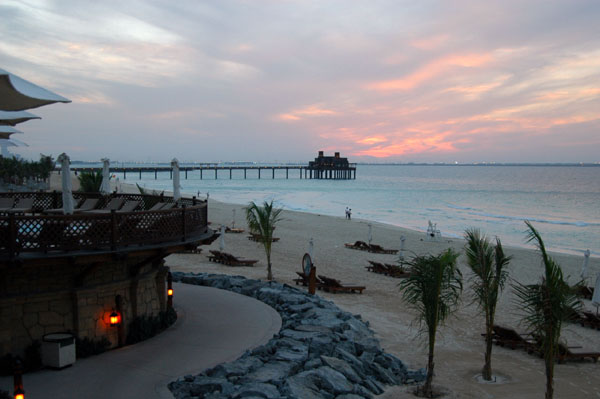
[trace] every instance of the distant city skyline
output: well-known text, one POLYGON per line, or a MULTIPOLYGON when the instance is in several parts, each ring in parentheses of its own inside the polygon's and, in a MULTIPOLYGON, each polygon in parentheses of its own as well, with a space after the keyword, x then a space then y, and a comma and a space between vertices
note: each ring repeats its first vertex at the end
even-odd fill
POLYGON ((422 1, 298 0, 141 1, 7 0, 0 3, 0 67, 72 100, 72 104, 54 104, 29 111, 43 118, 19 124, 20 140, 30 145, 10 150, 29 159, 66 152, 72 159, 93 161, 105 157, 121 161, 165 162, 175 157, 185 162, 251 161, 264 162, 308 162, 322 149, 327 155, 337 151, 352 162, 567 163, 600 163, 600 3, 593 0, 422 1))

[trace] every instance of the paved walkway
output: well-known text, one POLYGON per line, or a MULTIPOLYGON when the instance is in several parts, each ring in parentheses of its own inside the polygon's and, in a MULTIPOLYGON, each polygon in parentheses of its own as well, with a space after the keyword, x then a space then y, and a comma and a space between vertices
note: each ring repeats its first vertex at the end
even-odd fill
MULTIPOLYGON (((151 339, 141 343, 77 361, 73 366, 60 370, 48 370, 24 375, 24 385, 27 399, 55 398, 125 398, 173 398, 166 384, 185 374, 196 374, 207 368, 238 358, 246 350, 266 343, 281 328, 281 319, 274 309, 254 299, 223 290, 184 284, 174 284, 174 301, 178 316, 177 322, 166 331, 151 339)), ((12 377, 0 377, 0 389, 8 390, 12 394, 12 377)))

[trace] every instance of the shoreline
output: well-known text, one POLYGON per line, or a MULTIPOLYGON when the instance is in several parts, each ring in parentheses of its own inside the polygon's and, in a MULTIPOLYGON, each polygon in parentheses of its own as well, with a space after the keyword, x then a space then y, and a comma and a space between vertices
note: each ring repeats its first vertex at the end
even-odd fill
MULTIPOLYGON (((308 239, 314 239, 314 260, 318 274, 338 279, 345 283, 358 283, 367 287, 363 294, 333 294, 317 291, 318 295, 333 301, 343 310, 362 315, 370 324, 384 349, 398 357, 414 370, 425 367, 427 359, 427 349, 424 341, 418 337, 418 325, 414 324, 414 313, 403 304, 397 285, 399 280, 367 271, 368 260, 392 263, 397 259, 396 255, 375 254, 345 248, 344 243, 367 239, 369 222, 373 227, 373 242, 387 248, 399 249, 399 235, 406 236, 406 253, 436 254, 450 247, 461 253, 459 267, 463 273, 465 286, 460 309, 438 333, 436 347, 436 373, 434 383, 450 393, 445 397, 458 398, 506 397, 537 398, 545 387, 544 365, 542 360, 523 351, 494 347, 492 367, 494 374, 502 377, 502 383, 478 383, 477 376, 483 365, 484 340, 479 336, 484 330, 484 320, 479 311, 470 301, 469 272, 464 262, 464 239, 448 238, 438 242, 424 241, 425 234, 402 228, 359 219, 348 220, 338 217, 284 210, 275 233, 281 240, 273 244, 272 255, 274 280, 294 286, 293 280, 301 269, 301 258, 308 250, 308 239)), ((264 251, 260 245, 247 239, 247 233, 225 235, 225 251, 240 257, 259 260, 255 267, 231 267, 209 262, 207 256, 209 249, 219 249, 219 239, 203 249, 202 254, 177 254, 166 257, 166 263, 173 271, 200 272, 235 275, 264 280, 266 276, 266 264, 264 251)), ((596 377, 600 367, 600 363, 581 362, 556 365, 555 385, 556 397, 589 396, 591 391, 600 395, 600 382, 596 377)), ((537 253, 533 250, 505 246, 506 254, 514 256, 509 268, 511 279, 526 284, 538 282, 543 270, 537 253)), ((231 227, 232 209, 236 210, 236 227, 246 228, 242 206, 209 199, 209 219, 216 230, 221 223, 231 227)), ((498 302, 497 323, 523 331, 520 314, 509 282, 498 302)), ((567 323, 561 337, 571 345, 580 345, 589 350, 600 351, 599 331, 567 323)), ((551 253, 572 285, 578 280, 582 257, 556 253, 551 253)), ((411 387, 390 387, 380 398, 412 398, 411 387)), ((592 257, 589 262, 590 284, 600 270, 598 259, 592 257)), ((586 309, 594 310, 589 301, 585 301, 586 309)))

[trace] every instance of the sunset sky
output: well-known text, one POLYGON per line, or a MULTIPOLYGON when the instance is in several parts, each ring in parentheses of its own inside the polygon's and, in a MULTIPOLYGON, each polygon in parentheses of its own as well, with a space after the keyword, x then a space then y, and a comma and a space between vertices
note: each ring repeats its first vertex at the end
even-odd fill
POLYGON ((600 2, 596 0, 411 1, 391 0, 266 0, 162 1, 4 0, 0 2, 0 67, 73 100, 72 104, 56 104, 29 111, 44 118, 19 124, 19 139, 31 146, 12 150, 26 158, 66 152, 75 160, 97 160, 104 157, 122 161, 167 161, 176 156, 182 161, 308 161, 318 150, 339 151, 353 162, 600 162, 600 2))

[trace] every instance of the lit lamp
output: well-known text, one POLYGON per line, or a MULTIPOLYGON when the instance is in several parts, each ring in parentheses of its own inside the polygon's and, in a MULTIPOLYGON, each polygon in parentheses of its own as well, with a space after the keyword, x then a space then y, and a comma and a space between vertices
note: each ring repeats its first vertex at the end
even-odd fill
POLYGON ((14 391, 14 399, 25 399, 24 391, 20 388, 14 391))
POLYGON ((170 271, 167 275, 167 307, 169 308, 173 308, 173 296, 172 279, 172 275, 170 271))
POLYGON ((14 371, 13 378, 14 394, 13 399, 25 399, 25 392, 23 386, 22 372, 23 370, 22 366, 21 361, 17 359, 14 365, 14 371))
POLYGON ((113 310, 109 317, 109 322, 110 326, 117 326, 119 325, 121 321, 121 317, 120 314, 113 310))
POLYGON ((173 295, 173 289, 171 288, 167 290, 167 295, 170 297, 174 296, 173 295))

